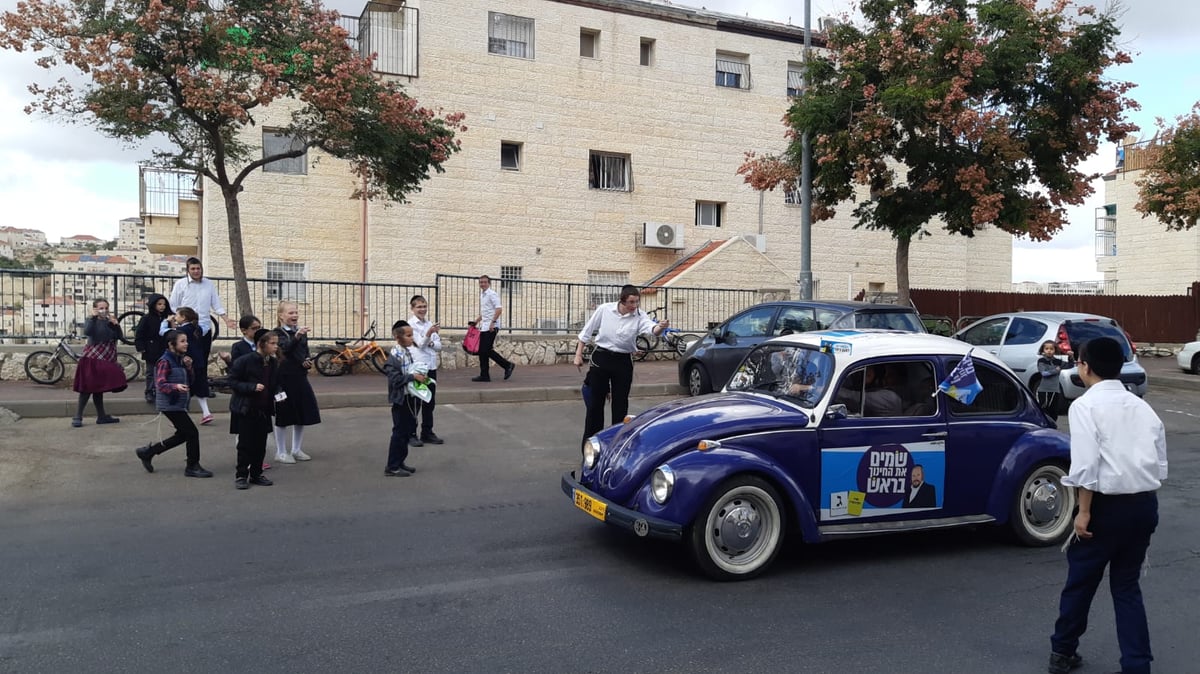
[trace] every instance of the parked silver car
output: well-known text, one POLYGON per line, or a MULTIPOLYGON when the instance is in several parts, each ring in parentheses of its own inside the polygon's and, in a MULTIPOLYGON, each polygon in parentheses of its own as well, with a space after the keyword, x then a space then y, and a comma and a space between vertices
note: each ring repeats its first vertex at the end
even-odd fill
POLYGON ((1200 374, 1200 341, 1186 343, 1176 356, 1179 367, 1184 371, 1193 374, 1200 374))
POLYGON ((996 355, 1035 391, 1040 380, 1036 364, 1040 347, 1046 341, 1054 341, 1059 354, 1067 358, 1069 366, 1062 369, 1059 378, 1065 404, 1083 394, 1085 387, 1074 366, 1073 358, 1082 342, 1099 337, 1112 337, 1120 343, 1125 354, 1125 361, 1119 378, 1127 389, 1142 397, 1147 392, 1147 377, 1125 332, 1115 320, 1097 315, 1068 312, 1014 312, 984 317, 963 328, 954 337, 996 355))

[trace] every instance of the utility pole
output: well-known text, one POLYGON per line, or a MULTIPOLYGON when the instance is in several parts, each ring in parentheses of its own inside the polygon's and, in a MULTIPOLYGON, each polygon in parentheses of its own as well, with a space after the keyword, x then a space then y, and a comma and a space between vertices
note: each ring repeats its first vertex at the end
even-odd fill
MULTIPOLYGON (((813 300, 811 247, 812 221, 811 188, 811 151, 809 134, 806 129, 801 135, 802 148, 801 167, 801 248, 800 271, 798 280, 800 299, 813 300)), ((801 72, 801 96, 807 96, 808 78, 807 72, 811 51, 811 0, 804 0, 804 47, 803 54, 804 66, 801 72)))

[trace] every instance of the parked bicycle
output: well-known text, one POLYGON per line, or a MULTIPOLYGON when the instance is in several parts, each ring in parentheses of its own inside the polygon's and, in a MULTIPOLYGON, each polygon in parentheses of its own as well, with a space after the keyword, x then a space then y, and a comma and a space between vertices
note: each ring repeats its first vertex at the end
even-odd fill
MULTIPOLYGON (((39 384, 52 385, 60 381, 65 373, 65 362, 78 362, 80 357, 69 344, 74 338, 70 336, 63 336, 54 351, 34 351, 27 356, 23 365, 29 379, 39 384)), ((124 371, 127 383, 134 381, 140 376, 142 369, 141 361, 133 355, 117 351, 116 362, 124 371)))
MULTIPOLYGON (((639 335, 636 339, 637 350, 634 355, 635 360, 641 361, 651 352, 659 349, 661 345, 665 351, 675 356, 679 356, 686 352, 694 342, 702 339, 700 335, 684 332, 677 328, 669 327, 663 330, 661 336, 650 333, 639 335)), ((647 315, 657 321, 659 312, 664 307, 660 307, 647 312, 647 315)))
MULTIPOLYGON (((121 329, 120 341, 125 344, 131 346, 135 344, 137 329, 142 319, 145 315, 145 311, 135 309, 123 312, 118 317, 118 324, 121 329)), ((211 320, 212 332, 212 339, 216 340, 219 335, 219 330, 220 320, 211 320)))
POLYGON ((387 352, 376 343, 376 321, 371 322, 369 329, 356 341, 334 341, 338 348, 322 350, 313 361, 317 370, 323 376, 339 376, 351 371, 356 363, 365 360, 379 372, 383 373, 387 358, 387 352))

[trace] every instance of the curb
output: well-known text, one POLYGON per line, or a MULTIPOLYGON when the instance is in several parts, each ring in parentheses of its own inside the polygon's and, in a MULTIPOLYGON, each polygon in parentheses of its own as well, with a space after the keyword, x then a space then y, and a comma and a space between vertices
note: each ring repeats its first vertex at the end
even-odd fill
MULTIPOLYGON (((548 401, 581 400, 580 386, 553 386, 541 388, 496 388, 485 390, 449 390, 438 393, 438 405, 454 404, 541 402, 548 401)), ((75 402, 59 400, 28 400, 7 402, 0 406, 22 418, 56 418, 69 419, 75 413, 75 402)), ((388 407, 386 394, 382 392, 340 392, 322 394, 319 400, 321 409, 334 409, 356 407, 388 407)), ((677 384, 656 383, 652 384, 633 384, 629 397, 686 396, 687 390, 677 384)), ((114 416, 155 414, 155 410, 140 399, 106 401, 106 410, 114 416)), ((213 413, 227 413, 230 396, 222 395, 209 401, 213 413)))

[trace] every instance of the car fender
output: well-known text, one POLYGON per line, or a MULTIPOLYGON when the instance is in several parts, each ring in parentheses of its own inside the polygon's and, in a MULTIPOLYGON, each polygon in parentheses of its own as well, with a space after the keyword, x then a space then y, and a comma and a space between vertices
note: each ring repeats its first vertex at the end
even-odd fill
POLYGON ((636 493, 635 500, 637 509, 648 514, 675 522, 687 527, 694 521, 700 509, 720 483, 735 475, 749 474, 764 478, 776 486, 787 503, 780 505, 789 511, 806 542, 818 540, 819 536, 811 504, 801 488, 783 467, 766 456, 734 447, 724 446, 717 449, 705 451, 696 450, 674 456, 665 462, 675 473, 674 489, 666 504, 660 506, 651 496, 650 480, 646 481, 636 493))
POLYGON ((1015 492, 1032 468, 1041 463, 1052 462, 1066 469, 1070 466, 1070 437, 1058 430, 1043 428, 1027 432, 1015 441, 997 471, 993 481, 987 507, 987 514, 995 518, 998 523, 1007 522, 1010 516, 1015 492))

